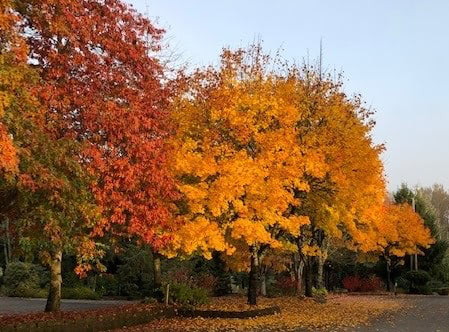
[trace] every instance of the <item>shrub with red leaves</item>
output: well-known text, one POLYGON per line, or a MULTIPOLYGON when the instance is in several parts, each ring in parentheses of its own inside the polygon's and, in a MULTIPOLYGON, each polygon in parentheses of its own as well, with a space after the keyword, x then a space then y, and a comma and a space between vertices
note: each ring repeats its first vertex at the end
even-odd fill
POLYGON ((342 284, 343 282, 343 287, 349 291, 349 292, 353 292, 360 291, 362 285, 362 281, 360 277, 357 275, 353 276, 347 276, 343 279, 342 284))
POLYGON ((277 279, 274 286, 278 291, 279 291, 280 295, 291 295, 295 294, 296 290, 296 285, 295 280, 288 276, 282 276, 278 278, 277 279))
POLYGON ((361 291, 364 292, 373 292, 383 290, 383 284, 380 278, 376 276, 370 276, 372 277, 362 279, 361 291))
POLYGON ((366 278, 362 278, 357 275, 353 276, 348 276, 344 278, 342 282, 344 288, 351 292, 372 292, 379 291, 383 289, 383 284, 380 278, 376 276, 371 276, 366 278))

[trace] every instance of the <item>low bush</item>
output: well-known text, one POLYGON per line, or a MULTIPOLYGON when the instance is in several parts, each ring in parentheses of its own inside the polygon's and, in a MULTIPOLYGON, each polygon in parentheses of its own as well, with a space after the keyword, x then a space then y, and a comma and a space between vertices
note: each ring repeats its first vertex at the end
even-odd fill
POLYGON ((296 291, 296 281, 289 276, 285 275, 284 275, 277 277, 274 283, 270 284, 267 285, 267 294, 269 297, 284 296, 290 296, 295 295, 296 291))
POLYGON ((428 285, 427 284, 425 285, 421 285, 414 287, 416 288, 411 289, 411 293, 416 294, 427 295, 431 295, 433 292, 432 288, 428 285))
POLYGON ((100 298, 100 295, 88 287, 80 286, 81 287, 69 288, 63 287, 62 290, 62 298, 67 299, 81 299, 96 300, 100 298))
POLYGON ((405 279, 409 282, 409 292, 413 294, 431 294, 432 292, 431 286, 429 285, 428 284, 431 279, 431 277, 428 272, 420 270, 416 271, 409 271, 404 274, 403 277, 405 279))
POLYGON ((174 284, 170 284, 169 299, 170 302, 182 305, 187 305, 194 306, 204 304, 209 302, 208 291, 202 288, 198 287, 194 287, 186 284, 180 283, 176 283, 174 284))
POLYGON ((312 287, 312 295, 314 296, 321 297, 325 297, 329 294, 328 293, 326 288, 318 288, 312 287))
POLYGON ((327 297, 328 293, 326 289, 327 288, 318 288, 312 287, 312 295, 315 301, 322 304, 327 302, 327 297))
POLYGON ((423 285, 427 284, 431 279, 431 277, 429 273, 425 271, 421 270, 417 270, 419 271, 409 271, 404 274, 404 278, 408 280, 414 285, 416 286, 423 285))
POLYGON ((7 296, 22 297, 47 297, 47 292, 44 288, 48 281, 48 272, 41 266, 35 264, 20 262, 13 262, 8 264, 5 270, 3 281, 4 284, 2 292, 7 296))
POLYGON ((115 275, 107 273, 103 273, 97 277, 96 284, 96 291, 103 296, 114 296, 118 295, 119 285, 119 283, 115 275))
POLYGON ((407 293, 409 292, 410 288, 410 281, 403 277, 399 277, 396 279, 397 289, 400 289, 407 293))
POLYGON ((362 279, 361 291, 364 292, 374 292, 379 291, 383 289, 383 285, 382 281, 379 277, 375 276, 370 276, 370 277, 362 279))
POLYGON ((348 276, 343 279, 343 286, 350 292, 374 292, 379 291, 383 289, 383 283, 379 277, 373 275, 368 277, 362 278, 357 275, 353 276, 348 276))
POLYGON ((360 291, 362 285, 362 281, 360 277, 357 275, 353 276, 348 276, 343 279, 342 284, 343 282, 343 287, 349 291, 349 292, 353 292, 360 291))
POLYGON ((433 291, 438 291, 440 289, 448 287, 448 285, 439 280, 433 279, 431 279, 427 284, 432 290, 433 291))
POLYGON ((449 288, 440 288, 442 289, 438 289, 437 292, 439 295, 443 295, 445 296, 449 295, 449 288))
POLYGON ((172 284, 180 284, 187 285, 192 288, 199 287, 203 289, 207 290, 208 294, 213 295, 218 284, 218 278, 210 274, 204 273, 194 273, 194 271, 185 267, 177 267, 167 273, 167 280, 172 284))
POLYGON ((48 290, 43 288, 33 288, 26 284, 20 284, 19 286, 13 289, 3 286, 1 290, 1 294, 5 296, 15 297, 34 298, 46 298, 48 295, 48 290))

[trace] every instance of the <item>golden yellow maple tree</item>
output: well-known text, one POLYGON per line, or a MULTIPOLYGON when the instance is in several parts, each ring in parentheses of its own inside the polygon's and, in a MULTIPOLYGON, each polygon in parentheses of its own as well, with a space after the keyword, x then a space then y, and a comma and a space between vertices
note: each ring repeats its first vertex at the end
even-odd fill
MULTIPOLYGON (((292 212, 309 217, 310 223, 303 226, 299 235, 293 240, 298 248, 300 262, 296 263, 298 267, 305 264, 306 276, 313 273, 307 270, 316 264, 310 261, 317 260, 318 286, 322 286, 323 265, 327 257, 327 249, 331 241, 345 245, 354 250, 367 250, 373 246, 372 242, 366 241, 365 229, 377 215, 375 211, 381 207, 385 194, 383 167, 380 157, 383 147, 374 144, 370 135, 375 123, 371 120, 371 112, 363 106, 360 96, 350 97, 343 93, 341 81, 325 75, 308 66, 301 68, 290 67, 289 80, 294 83, 296 93, 291 96, 295 99, 296 111, 300 117, 297 128, 298 136, 305 158, 311 161, 321 160, 319 164, 324 174, 317 176, 306 171, 303 177, 307 184, 306 190, 299 190, 296 195, 301 198, 301 202, 292 212)), ((311 292, 311 278, 306 278, 310 283, 306 283, 309 296, 311 292)), ((299 281, 302 276, 296 276, 299 281)))
POLYGON ((179 188, 188 202, 188 212, 183 216, 188 220, 183 229, 173 235, 173 251, 182 250, 189 254, 199 250, 208 257, 213 249, 232 253, 238 242, 244 244, 251 255, 251 275, 255 277, 259 255, 269 248, 280 248, 284 243, 277 237, 282 233, 298 235, 301 226, 309 222, 307 217, 291 213, 292 206, 300 204, 294 192, 309 189, 302 176, 307 172, 318 177, 324 174, 323 161, 318 158, 306 158, 302 147, 298 140, 297 124, 300 118, 294 103, 295 85, 286 77, 268 69, 271 60, 262 53, 259 45, 247 50, 223 51, 221 66, 217 69, 210 67, 195 73, 189 83, 190 90, 176 103, 174 119, 178 127, 175 141, 174 170, 180 180, 179 188))
POLYGON ((378 218, 377 222, 372 225, 371 236, 376 238, 377 249, 372 251, 385 259, 387 267, 387 288, 391 289, 391 280, 390 276, 391 270, 395 265, 402 264, 405 255, 418 254, 423 254, 422 249, 427 248, 435 242, 431 235, 430 230, 426 227, 422 218, 413 209, 409 204, 393 204, 387 201, 382 208, 381 218, 378 218))

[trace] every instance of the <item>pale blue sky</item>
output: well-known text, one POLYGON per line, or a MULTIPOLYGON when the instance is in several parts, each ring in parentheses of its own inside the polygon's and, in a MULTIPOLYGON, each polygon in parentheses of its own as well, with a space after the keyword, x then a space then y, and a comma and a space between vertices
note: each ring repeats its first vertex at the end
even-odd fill
POLYGON ((377 110, 375 137, 376 142, 386 142, 387 150, 383 156, 390 189, 395 189, 402 181, 410 184, 430 185, 436 182, 449 186, 449 1, 400 0, 366 1, 361 0, 293 1, 229 0, 225 1, 143 0, 126 0, 144 14, 148 3, 149 17, 167 30, 170 44, 182 58, 193 66, 216 63, 222 46, 238 47, 247 45, 256 39, 262 39, 267 50, 276 50, 282 46, 286 58, 300 60, 308 54, 313 60, 319 53, 319 41, 323 40, 325 66, 330 69, 344 70, 346 81, 346 91, 361 93, 368 104, 377 110))

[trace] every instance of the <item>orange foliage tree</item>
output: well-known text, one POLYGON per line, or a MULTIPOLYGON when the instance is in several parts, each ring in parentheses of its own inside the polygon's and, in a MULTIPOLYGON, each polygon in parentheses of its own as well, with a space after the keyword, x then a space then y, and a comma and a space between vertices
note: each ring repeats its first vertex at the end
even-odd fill
POLYGON ((18 26, 19 18, 11 2, 1 1, 1 23, 10 22, 2 26, 1 49, 6 51, 2 53, 0 62, 1 110, 3 114, 2 122, 9 138, 13 141, 16 161, 13 174, 0 174, 0 195, 2 202, 0 209, 0 216, 12 220, 11 227, 19 235, 22 248, 37 256, 50 268, 51 276, 50 290, 46 310, 51 311, 58 310, 61 296, 61 266, 62 252, 75 253, 81 268, 88 268, 92 260, 99 254, 99 250, 90 235, 98 218, 99 213, 89 189, 93 179, 81 168, 78 158, 82 147, 71 138, 62 138, 56 139, 49 134, 50 126, 45 123, 46 110, 39 102, 35 93, 39 85, 39 76, 27 63, 28 48, 20 33, 18 26))
POLYGON ((174 170, 181 182, 179 188, 187 200, 187 210, 184 216, 188 223, 174 236, 174 248, 192 253, 198 250, 206 254, 211 250, 232 251, 236 248, 246 248, 250 257, 250 280, 248 298, 249 304, 255 304, 258 289, 259 261, 268 248, 281 248, 284 244, 279 235, 286 233, 297 235, 302 225, 308 223, 307 217, 291 213, 292 206, 299 204, 294 190, 307 190, 307 185, 303 179, 304 172, 318 175, 321 171, 319 160, 304 157, 301 145, 297 143, 297 124, 299 118, 293 104, 294 87, 285 76, 267 70, 272 63, 262 52, 259 45, 246 50, 223 51, 220 68, 207 68, 196 73, 189 84, 190 90, 177 102, 174 117, 178 127, 175 143, 174 170))
POLYGON ((395 204, 387 203, 383 206, 382 217, 374 225, 372 231, 377 240, 378 249, 374 252, 379 254, 385 259, 387 267, 387 284, 388 290, 391 290, 391 270, 395 265, 403 263, 403 259, 406 255, 419 254, 423 254, 422 249, 427 248, 434 242, 429 229, 425 226, 423 220, 413 209, 409 204, 395 204))
POLYGON ((305 172, 302 179, 307 185, 296 190, 295 194, 300 203, 292 208, 291 213, 307 216, 311 222, 302 226, 298 235, 294 237, 288 236, 288 240, 296 244, 298 251, 294 256, 294 267, 298 290, 301 285, 303 268, 306 273, 306 295, 311 296, 313 266, 317 265, 317 287, 323 287, 323 268, 330 242, 344 244, 355 250, 354 243, 365 244, 363 229, 374 220, 376 208, 382 206, 385 190, 382 164, 379 157, 384 147, 373 144, 371 134, 374 123, 370 118, 371 112, 363 107, 360 96, 348 97, 342 90, 342 84, 340 80, 324 75, 310 66, 299 68, 291 66, 288 71, 289 82, 295 87, 292 96, 299 121, 296 126, 297 136, 296 142, 302 149, 303 157, 320 166, 320 172, 305 172))
POLYGON ((20 86, 23 82, 24 70, 22 69, 27 68, 26 59, 26 47, 23 40, 20 37, 15 29, 18 19, 16 15, 10 11, 11 5, 10 0, 1 0, 0 3, 0 95, 0 176, 10 175, 16 171, 18 161, 15 148, 12 139, 9 134, 3 118, 5 115, 5 111, 14 101, 14 93, 20 86))

